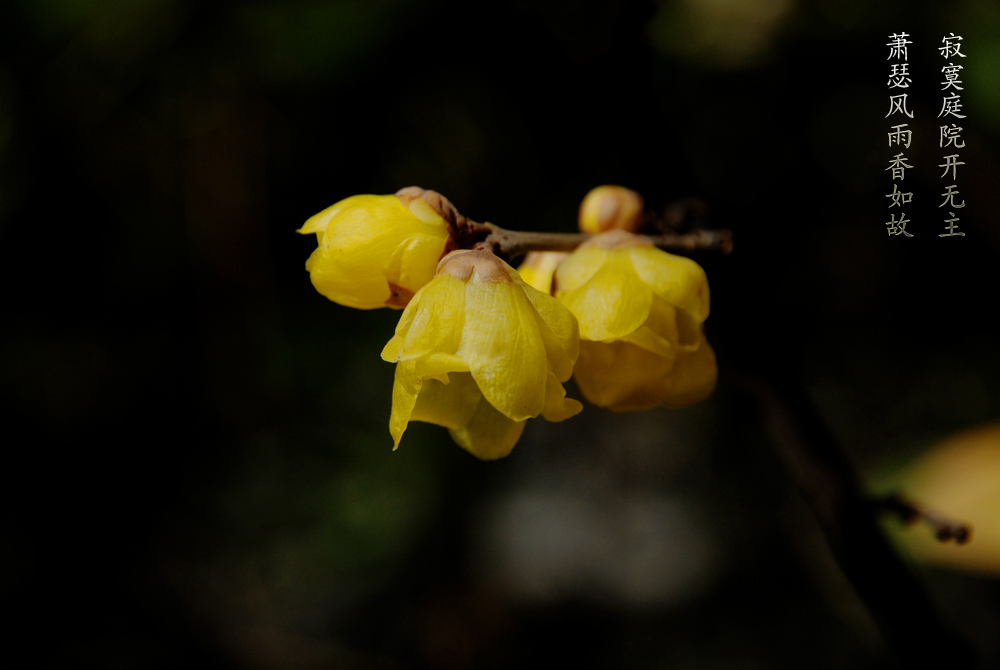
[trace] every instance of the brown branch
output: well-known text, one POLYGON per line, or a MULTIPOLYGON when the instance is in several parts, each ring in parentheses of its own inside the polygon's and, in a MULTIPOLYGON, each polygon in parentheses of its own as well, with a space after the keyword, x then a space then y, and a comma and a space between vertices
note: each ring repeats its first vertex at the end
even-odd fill
POLYGON ((757 380, 749 384, 759 401, 768 433, 791 478, 815 516, 835 559, 871 613, 890 652, 901 665, 913 667, 974 667, 974 654, 968 643, 943 624, 921 586, 889 545, 875 522, 871 502, 862 494, 854 470, 800 384, 792 378, 757 380))
MULTIPOLYGON (((572 251, 591 236, 580 233, 549 233, 508 230, 491 223, 479 223, 462 215, 446 197, 434 191, 411 186, 399 190, 395 195, 405 203, 415 198, 422 198, 448 222, 453 243, 446 250, 474 248, 488 250, 508 261, 512 260, 530 251, 572 251)), ((696 230, 684 233, 666 233, 648 236, 655 246, 668 251, 681 252, 708 251, 730 253, 733 247, 732 233, 727 230, 696 230)))
POLYGON ((954 540, 961 546, 971 541, 972 528, 966 524, 949 520, 923 507, 919 507, 897 494, 892 494, 871 500, 874 510, 891 514, 898 517, 905 524, 911 524, 917 521, 921 521, 932 528, 937 539, 943 542, 954 540))
MULTIPOLYGON (((588 239, 590 235, 579 233, 544 233, 507 230, 493 224, 486 223, 490 233, 478 244, 477 248, 489 249, 499 256, 512 259, 531 251, 571 251, 588 239)), ((688 233, 648 236, 655 246, 668 251, 683 252, 706 251, 717 251, 727 254, 731 252, 733 244, 731 231, 726 230, 699 230, 688 233)))

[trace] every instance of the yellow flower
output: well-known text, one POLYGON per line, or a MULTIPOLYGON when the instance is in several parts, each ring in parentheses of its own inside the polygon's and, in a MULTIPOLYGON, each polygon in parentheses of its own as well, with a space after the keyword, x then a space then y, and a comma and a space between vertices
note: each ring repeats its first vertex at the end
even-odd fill
POLYGON ((573 316, 553 298, 526 285, 512 268, 490 252, 454 251, 441 260, 436 276, 411 299, 382 355, 384 360, 396 363, 390 430, 397 448, 409 421, 424 421, 447 427, 456 443, 484 461, 507 456, 519 438, 526 420, 540 414, 550 421, 561 421, 581 411, 582 404, 566 397, 562 383, 570 377, 578 352, 578 330, 573 316))
POLYGON ((319 245, 306 262, 314 288, 330 300, 349 307, 371 309, 385 306, 403 308, 416 291, 430 280, 449 240, 449 231, 447 222, 422 198, 407 198, 406 204, 397 196, 356 195, 341 201, 310 218, 298 232, 303 234, 316 233, 319 245))
POLYGON ((579 360, 573 373, 583 395, 593 404, 618 411, 644 409, 659 405, 675 408, 685 407, 707 398, 714 390, 717 374, 715 355, 705 339, 701 325, 709 313, 709 289, 703 269, 692 260, 669 254, 654 247, 649 239, 618 229, 592 237, 564 260, 555 273, 555 295, 578 319, 581 340, 579 360))

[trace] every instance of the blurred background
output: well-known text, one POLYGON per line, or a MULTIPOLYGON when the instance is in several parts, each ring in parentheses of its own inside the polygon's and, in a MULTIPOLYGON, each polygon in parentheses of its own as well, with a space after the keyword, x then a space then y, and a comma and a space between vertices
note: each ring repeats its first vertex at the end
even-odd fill
POLYGON ((755 407, 736 381, 744 371, 773 367, 795 371, 872 491, 911 490, 937 510, 977 526, 971 546, 935 545, 927 529, 886 527, 947 621, 973 643, 983 668, 1000 666, 1000 359, 995 322, 1000 199, 1000 7, 991 2, 858 2, 841 0, 511 1, 477 4, 443 0, 14 0, 0 4, 0 255, 4 300, 0 383, 5 429, 0 596, 12 618, 0 656, 7 667, 498 668, 550 664, 587 668, 867 668, 886 662, 877 631, 833 562, 815 523, 762 431, 755 407), (561 425, 532 420, 510 458, 482 464, 455 446, 441 427, 413 423, 395 454, 388 427, 393 368, 378 357, 400 313, 352 311, 315 293, 303 268, 315 238, 294 234, 305 219, 344 197, 417 185, 443 192, 469 217, 517 229, 571 231, 584 193, 604 182, 636 188, 654 208, 690 196, 708 205, 707 226, 734 230, 736 249, 730 257, 701 256, 714 296, 706 331, 721 364, 717 395, 690 410, 616 414, 592 408, 561 425), (888 176, 888 35, 910 33, 911 111, 909 238, 886 235, 888 176), (964 39, 960 237, 941 238, 940 40, 951 31, 964 39))

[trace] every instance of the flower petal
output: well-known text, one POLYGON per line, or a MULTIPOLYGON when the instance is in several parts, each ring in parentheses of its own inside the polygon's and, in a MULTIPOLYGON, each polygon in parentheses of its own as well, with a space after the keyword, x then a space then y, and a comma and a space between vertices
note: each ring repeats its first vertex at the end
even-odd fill
POLYGON ((578 248, 556 268, 554 278, 556 291, 572 291, 582 286, 598 272, 607 260, 607 250, 589 247, 578 248))
POLYGON ((662 403, 669 408, 678 409, 688 407, 709 397, 715 389, 718 371, 714 351, 704 338, 695 352, 681 354, 676 359, 673 372, 670 376, 662 403))
POLYGON ((390 362, 412 359, 432 352, 455 353, 460 343, 461 329, 464 321, 465 283, 450 276, 442 275, 434 278, 415 294, 405 309, 397 326, 395 335, 381 352, 383 359, 390 362))
POLYGON ((660 356, 628 342, 619 341, 608 343, 582 341, 580 359, 574 374, 581 391, 588 401, 598 406, 620 411, 650 408, 660 404, 667 391, 667 380, 672 371, 674 359, 660 356))
POLYGON ((546 295, 550 295, 553 276, 557 267, 570 254, 566 252, 532 251, 527 253, 523 262, 516 270, 525 283, 546 295))
POLYGON ((481 393, 469 373, 451 373, 446 384, 433 378, 424 381, 410 418, 411 421, 422 421, 454 429, 464 428, 472 419, 483 398, 481 393))
POLYGON ((458 354, 468 362, 472 375, 490 404, 513 421, 522 421, 540 414, 545 404, 545 381, 548 368, 546 354, 536 317, 536 312, 519 283, 481 282, 475 276, 466 284, 465 322, 458 354))
POLYGON ((547 379, 545 407, 541 415, 550 422, 558 422, 569 418, 579 413, 583 407, 579 401, 571 398, 566 398, 566 390, 554 374, 550 372, 547 379))
POLYGON ((360 195, 347 198, 336 203, 309 218, 299 230, 295 231, 301 234, 322 233, 326 230, 333 217, 346 207, 363 203, 365 198, 369 198, 373 196, 360 195))
POLYGON ((410 420, 422 383, 419 377, 414 373, 414 361, 405 361, 397 364, 395 371, 395 377, 392 395, 392 407, 390 419, 390 432, 394 440, 394 450, 398 448, 400 440, 410 420))
POLYGON ((549 364, 559 381, 567 381, 572 374, 572 370, 579 353, 579 338, 577 321, 570 311, 556 299, 535 289, 527 284, 522 285, 526 296, 536 311, 536 322, 539 327, 549 364))
POLYGON ((431 353, 416 359, 415 371, 417 375, 424 379, 431 378, 437 378, 446 383, 447 375, 454 372, 469 372, 469 365, 464 359, 454 354, 438 353, 431 353))
MULTIPOLYGON (((632 266, 629 253, 632 249, 619 249, 609 250, 593 249, 607 255, 607 261, 585 284, 574 290, 563 293, 561 282, 557 288, 557 298, 578 318, 580 339, 595 341, 607 341, 621 338, 637 330, 648 318, 652 307, 653 293, 649 286, 639 278, 632 266)), ((560 266, 560 270, 573 262, 572 256, 560 266)))
POLYGON ((403 241, 393 253, 383 269, 383 273, 388 282, 415 292, 430 281, 435 274, 436 262, 442 254, 447 238, 444 230, 439 235, 423 234, 415 235, 403 241), (428 259, 434 259, 434 263, 428 262, 428 259))
MULTIPOLYGON (((650 316, 642 327, 621 339, 636 345, 664 358, 673 359, 676 354, 678 344, 680 337, 678 330, 678 314, 685 314, 658 298, 654 296, 651 307, 650 316)), ((700 325, 697 333, 700 338, 700 325)), ((687 316, 687 322, 692 321, 687 316)))
POLYGON ((372 309, 384 306, 391 293, 387 283, 380 271, 373 271, 363 263, 357 264, 344 259, 333 261, 326 248, 321 246, 312 252, 305 266, 310 275, 311 282, 320 294, 342 305, 359 309, 372 309))
POLYGON ((449 431, 454 441, 460 446, 482 460, 493 460, 507 456, 516 444, 524 429, 525 421, 513 421, 484 400, 479 405, 472 419, 465 427, 449 431))
POLYGON ((673 255, 651 246, 636 246, 626 250, 639 277, 663 300, 687 312, 699 323, 703 322, 709 314, 709 291, 707 279, 703 270, 696 262, 684 257, 673 255))

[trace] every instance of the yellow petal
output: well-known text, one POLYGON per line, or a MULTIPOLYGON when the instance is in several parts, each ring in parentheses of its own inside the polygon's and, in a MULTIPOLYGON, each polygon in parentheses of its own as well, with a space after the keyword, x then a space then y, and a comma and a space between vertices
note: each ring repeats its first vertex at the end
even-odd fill
POLYGON ((414 293, 433 278, 436 267, 436 262, 442 254, 446 240, 445 236, 419 234, 402 241, 381 271, 388 282, 407 289, 414 293), (436 260, 433 264, 427 261, 428 257, 436 260))
POLYGON ((676 357, 673 372, 669 375, 667 387, 662 402, 667 408, 678 409, 688 407, 709 397, 715 389, 718 371, 714 352, 707 341, 702 340, 700 346, 691 353, 683 352, 676 357))
MULTIPOLYGON (((434 225, 436 228, 445 223, 443 218, 421 197, 411 199, 406 206, 412 214, 422 221, 434 225)), ((392 196, 400 203, 399 199, 392 196)))
POLYGON ((547 295, 550 294, 553 275, 558 265, 570 254, 563 252, 540 252, 532 251, 527 254, 522 264, 516 269, 524 283, 547 295))
POLYGON ((500 412, 484 399, 478 406, 471 420, 465 427, 449 431, 454 441, 460 446, 482 460, 493 460, 507 456, 516 444, 524 429, 525 421, 514 421, 500 412))
POLYGON ((440 353, 432 353, 415 359, 416 363, 415 368, 416 374, 422 378, 437 378, 446 383, 445 379, 449 373, 458 372, 469 372, 469 365, 464 359, 454 354, 440 353))
POLYGON ((608 259, 607 250, 593 247, 577 248, 572 254, 559 265, 554 274, 556 292, 572 291, 582 286, 597 273, 608 259))
POLYGON ((577 321, 570 311, 556 299, 535 289, 529 285, 523 284, 525 294, 536 312, 536 322, 539 327, 549 364, 559 381, 567 381, 572 374, 572 369, 579 353, 579 338, 577 321))
POLYGON ((325 248, 319 246, 310 256, 306 263, 306 268, 310 275, 310 280, 318 292, 329 299, 345 306, 360 309, 371 309, 383 307, 390 296, 390 289, 381 272, 373 271, 363 264, 359 265, 332 260, 325 248))
POLYGON ((521 421, 540 414, 545 405, 545 381, 548 367, 546 354, 536 317, 537 313, 526 296, 523 287, 516 283, 482 282, 474 277, 466 284, 465 323, 458 353, 468 362, 473 376, 489 403, 513 421, 521 421))
POLYGON ((545 407, 541 415, 550 422, 559 422, 578 414, 582 409, 582 404, 577 400, 570 398, 566 398, 566 390, 554 374, 550 372, 547 377, 545 407))
POLYGON ((630 343, 619 341, 608 343, 582 341, 581 354, 573 375, 585 398, 594 405, 620 411, 647 409, 661 404, 667 392, 667 380, 673 368, 673 359, 660 356, 630 343))
POLYGON ((409 420, 427 422, 453 429, 464 428, 472 419, 483 397, 469 373, 450 373, 446 385, 435 379, 429 379, 424 381, 409 420))
POLYGON ((366 199, 374 196, 359 195, 347 198, 336 203, 309 218, 305 223, 297 232, 301 234, 321 233, 325 231, 333 217, 346 207, 349 207, 364 203, 366 199))
POLYGON ((697 263, 689 259, 671 254, 651 246, 635 246, 624 250, 631 256, 632 264, 641 280, 650 286, 657 296, 669 303, 689 313, 699 323, 703 322, 709 313, 709 292, 707 279, 703 270, 697 263))
POLYGON ((414 372, 414 363, 410 361, 405 361, 397 364, 395 371, 395 377, 392 395, 392 407, 390 419, 390 432, 394 440, 394 450, 398 448, 402 436, 405 431, 409 421, 422 385, 421 381, 414 372))
MULTIPOLYGON (((573 314, 578 319, 580 339, 595 341, 607 341, 621 338, 637 330, 649 317, 652 306, 653 294, 649 286, 640 279, 632 267, 628 249, 603 250, 593 249, 607 255, 607 260, 587 282, 575 290, 564 292, 561 282, 557 285, 556 296, 573 314)), ((572 255, 560 268, 574 261, 572 255)))
POLYGON ((626 342, 650 352, 657 357, 669 360, 673 360, 676 354, 676 347, 668 338, 660 336, 647 326, 643 326, 633 333, 617 341, 626 342))
POLYGON ((455 353, 459 345, 461 331, 464 321, 465 283, 445 274, 435 277, 416 294, 404 311, 393 337, 383 350, 383 359, 390 362, 412 359, 432 352, 455 353))
MULTIPOLYGON (((620 339, 636 345, 664 358, 672 359, 676 354, 680 338, 678 327, 678 314, 685 314, 655 296, 652 301, 650 314, 644 325, 634 332, 620 339)), ((700 341, 700 326, 695 333, 696 341, 700 341)), ((686 322, 690 323, 690 318, 686 316, 686 322)))

